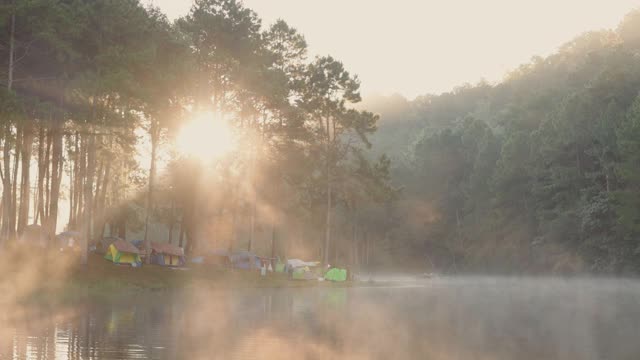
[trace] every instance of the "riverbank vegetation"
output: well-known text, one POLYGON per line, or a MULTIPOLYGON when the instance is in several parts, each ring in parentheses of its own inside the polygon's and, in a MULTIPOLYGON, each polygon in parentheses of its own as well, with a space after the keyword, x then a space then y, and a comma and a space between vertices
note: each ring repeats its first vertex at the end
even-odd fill
POLYGON ((289 274, 268 272, 264 277, 257 271, 238 270, 228 267, 204 265, 195 265, 188 268, 174 268, 155 265, 146 265, 136 268, 126 265, 116 265, 105 260, 99 254, 90 254, 88 264, 82 265, 54 252, 35 256, 21 250, 13 250, 11 258, 3 257, 4 263, 0 268, 4 274, 0 281, 0 289, 3 294, 0 298, 0 305, 10 308, 20 305, 35 303, 72 303, 89 299, 99 301, 108 301, 112 299, 121 299, 137 295, 185 293, 192 291, 210 291, 240 289, 333 287, 372 286, 371 282, 362 282, 300 281, 292 280, 289 274))

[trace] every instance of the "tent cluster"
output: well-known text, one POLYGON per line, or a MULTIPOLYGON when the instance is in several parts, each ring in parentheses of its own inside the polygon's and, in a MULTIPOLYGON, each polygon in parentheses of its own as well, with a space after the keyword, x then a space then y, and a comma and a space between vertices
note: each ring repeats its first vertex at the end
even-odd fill
MULTIPOLYGON (((283 263, 279 259, 261 257, 249 251, 240 251, 232 252, 225 250, 212 250, 204 256, 192 258, 192 263, 222 266, 242 270, 260 270, 264 275, 267 271, 288 274, 292 280, 324 280, 338 282, 346 281, 348 277, 348 270, 335 267, 324 269, 319 261, 305 261, 298 259, 290 259, 283 263)), ((96 250, 104 253, 104 258, 116 264, 122 264, 137 267, 142 265, 146 251, 144 242, 140 240, 130 242, 117 237, 105 237, 95 245, 96 250)), ((184 249, 170 243, 150 242, 150 263, 162 266, 180 267, 186 264, 184 249)), ((79 250, 82 234, 74 231, 66 231, 56 235, 56 245, 62 252, 79 250)), ((25 232, 19 241, 32 246, 46 246, 47 240, 44 229, 37 225, 26 226, 25 232)))
MULTIPOLYGON (((138 243, 138 246, 119 238, 104 238, 100 244, 100 248, 106 248, 104 258, 117 264, 128 264, 135 267, 141 265, 144 254, 144 250, 139 247, 144 247, 144 243, 138 243)), ((150 263, 163 266, 181 266, 185 265, 185 258, 183 249, 173 244, 156 242, 151 242, 151 252, 150 263)))
POLYGON ((336 282, 342 282, 347 280, 347 271, 348 270, 334 267, 329 268, 325 273, 320 265, 320 262, 316 261, 307 262, 297 259, 288 259, 285 269, 290 274, 292 279, 297 280, 324 280, 336 282))
POLYGON ((219 266, 244 270, 260 270, 264 267, 268 271, 273 271, 272 262, 276 260, 271 258, 261 257, 249 251, 241 251, 231 252, 226 250, 219 249, 210 251, 203 256, 199 256, 191 259, 191 263, 202 264, 219 266))
MULTIPOLYGON (((279 259, 265 258, 248 251, 231 252, 224 250, 212 250, 205 255, 192 258, 190 262, 194 264, 213 265, 242 270, 260 270, 264 275, 267 271, 288 274, 292 280, 324 280, 338 282, 346 281, 348 277, 348 270, 335 267, 324 269, 319 261, 305 261, 298 259, 290 259, 283 263, 279 259)), ((140 241, 131 243, 119 238, 104 238, 99 247, 106 248, 104 258, 117 264, 127 264, 135 267, 141 266, 144 253, 144 243, 140 241)), ((186 262, 183 249, 170 243, 150 242, 151 252, 150 262, 155 265, 166 266, 184 266, 186 262)))

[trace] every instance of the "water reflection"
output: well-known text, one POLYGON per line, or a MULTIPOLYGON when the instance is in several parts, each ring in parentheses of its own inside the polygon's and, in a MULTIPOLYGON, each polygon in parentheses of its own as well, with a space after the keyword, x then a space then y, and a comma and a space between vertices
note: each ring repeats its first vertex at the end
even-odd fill
POLYGON ((635 340, 640 324, 640 287, 636 282, 605 280, 551 280, 475 278, 434 280, 395 287, 282 289, 200 290, 188 293, 159 292, 69 308, 32 307, 17 311, 0 326, 0 358, 27 359, 208 359, 214 358, 235 359, 266 358, 288 359, 369 358, 488 359, 640 359, 640 342, 635 340))

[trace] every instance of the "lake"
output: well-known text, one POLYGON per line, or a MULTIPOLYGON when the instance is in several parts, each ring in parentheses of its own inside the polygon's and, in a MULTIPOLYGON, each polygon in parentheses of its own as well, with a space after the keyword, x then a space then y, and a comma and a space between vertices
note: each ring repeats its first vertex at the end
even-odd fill
POLYGON ((640 359, 640 283, 630 280, 545 279, 474 277, 419 280, 398 277, 386 279, 385 283, 346 288, 326 287, 307 288, 199 290, 186 293, 160 291, 67 307, 27 306, 8 309, 0 329, 0 358, 9 359, 365 359, 640 359))

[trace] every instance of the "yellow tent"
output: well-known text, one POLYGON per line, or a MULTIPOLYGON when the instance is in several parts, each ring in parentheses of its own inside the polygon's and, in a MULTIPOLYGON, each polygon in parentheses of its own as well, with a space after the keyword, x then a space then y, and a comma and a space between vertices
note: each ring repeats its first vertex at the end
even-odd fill
POLYGON ((131 244, 123 240, 117 240, 109 246, 105 255, 104 258, 115 263, 120 264, 131 264, 132 266, 141 265, 141 260, 139 254, 139 250, 131 244))
POLYGON ((164 266, 183 266, 185 261, 184 260, 184 253, 183 249, 175 245, 168 243, 151 242, 151 263, 164 266))

